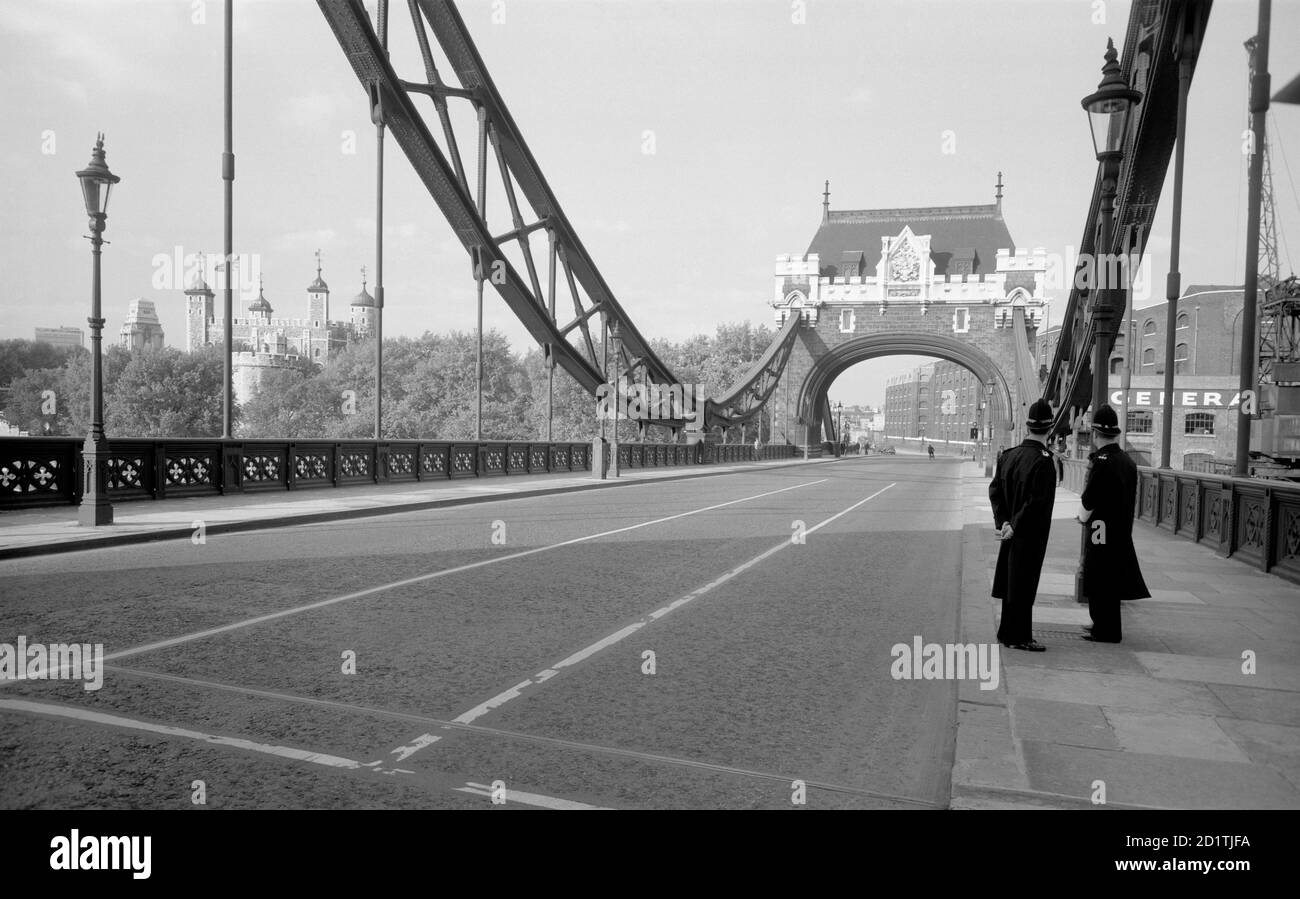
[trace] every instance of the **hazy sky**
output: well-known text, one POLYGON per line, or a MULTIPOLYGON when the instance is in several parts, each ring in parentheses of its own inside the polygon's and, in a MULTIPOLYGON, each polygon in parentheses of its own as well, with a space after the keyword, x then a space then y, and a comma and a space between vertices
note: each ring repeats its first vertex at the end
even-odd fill
MULTIPOLYGON (((480 51, 549 182, 605 278, 646 336, 680 339, 727 321, 772 322, 773 256, 805 252, 819 221, 822 181, 830 178, 832 209, 991 203, 996 171, 1005 173, 1004 217, 1017 244, 1062 253, 1079 241, 1096 167, 1080 98, 1096 88, 1107 35, 1122 43, 1129 4, 1088 0, 901 2, 808 0, 802 25, 791 0, 696 0, 692 2, 501 0, 459 5, 480 51), (943 132, 955 132, 956 153, 943 154, 943 132)), ((76 171, 85 165, 97 130, 105 130, 109 164, 122 178, 110 207, 104 274, 106 334, 114 340, 132 297, 154 299, 170 344, 184 346, 184 295, 153 286, 155 255, 221 250, 222 10, 220 2, 41 2, 0 5, 0 72, 6 104, 0 123, 1 196, 0 259, 6 282, 0 337, 31 337, 35 326, 86 325, 91 265, 76 171)), ((314 1, 265 0, 235 3, 235 250, 260 255, 267 297, 278 316, 301 316, 320 247, 336 320, 360 288, 360 267, 374 265, 374 141, 365 96, 314 1)), ((1245 229, 1245 39, 1255 31, 1255 2, 1216 2, 1190 100, 1182 283, 1240 283, 1245 229)), ((386 335, 473 328, 474 285, 465 253, 390 139, 386 215, 386 335)), ((1275 106, 1270 121, 1283 274, 1300 258, 1300 207, 1291 173, 1300 178, 1300 106, 1275 106)), ((1271 69, 1276 90, 1300 69, 1300 19, 1300 2, 1274 3, 1271 69)), ((892 357, 856 366, 831 389, 833 400, 881 403, 884 378, 915 360, 892 357)), ((394 2, 391 43, 400 75, 421 77, 405 3, 394 2)), ((1152 240, 1156 290, 1162 292, 1170 228, 1167 188, 1152 240)), ((522 350, 527 334, 490 291, 485 316, 522 350)))

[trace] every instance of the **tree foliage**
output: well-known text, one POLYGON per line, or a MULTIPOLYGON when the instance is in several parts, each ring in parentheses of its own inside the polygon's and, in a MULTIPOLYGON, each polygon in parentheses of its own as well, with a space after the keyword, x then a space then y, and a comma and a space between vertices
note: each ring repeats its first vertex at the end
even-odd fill
MULTIPOLYGON (((221 434, 223 357, 220 345, 189 353, 172 348, 131 352, 113 345, 105 351, 103 365, 106 431, 110 437, 213 437, 221 434)), ((334 354, 323 367, 304 363, 266 371, 251 398, 236 410, 236 435, 249 438, 367 438, 374 435, 375 342, 362 340, 334 354)), ((457 332, 385 339, 383 356, 384 436, 391 439, 472 439, 475 435, 475 335, 471 332, 457 332)), ((26 341, 0 342, 0 371, 9 389, 3 409, 8 422, 36 434, 84 436, 90 426, 90 353, 85 350, 63 351, 26 341)), ((515 353, 502 333, 489 331, 483 341, 483 438, 537 440, 547 436, 548 388, 547 363, 540 347, 515 353)), ((720 325, 714 336, 697 335, 679 343, 656 341, 652 348, 683 383, 701 385, 705 395, 716 396, 740 379, 771 341, 771 330, 747 323, 720 325)), ((600 432, 595 400, 563 368, 555 366, 551 392, 551 432, 554 440, 587 441, 600 432)), ((637 425, 621 421, 620 439, 636 439, 637 425)), ((651 427, 644 439, 667 440, 667 430, 651 427)), ((603 360, 603 347, 596 341, 597 360, 603 360)))

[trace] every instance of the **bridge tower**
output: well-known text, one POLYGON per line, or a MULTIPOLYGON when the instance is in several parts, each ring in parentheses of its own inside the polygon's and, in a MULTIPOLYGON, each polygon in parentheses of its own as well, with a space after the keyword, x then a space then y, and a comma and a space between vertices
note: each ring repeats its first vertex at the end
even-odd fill
POLYGON ((797 314, 804 323, 774 398, 773 440, 816 447, 833 432, 827 396, 832 381, 851 365, 877 356, 905 354, 938 356, 969 368, 984 386, 986 409, 981 437, 994 449, 1017 442, 1027 408, 1042 393, 1031 344, 1043 315, 1048 261, 1046 250, 1016 248, 1002 216, 1000 176, 995 203, 986 205, 853 210, 832 210, 824 198, 822 221, 805 254, 777 256, 771 305, 778 327, 797 314))

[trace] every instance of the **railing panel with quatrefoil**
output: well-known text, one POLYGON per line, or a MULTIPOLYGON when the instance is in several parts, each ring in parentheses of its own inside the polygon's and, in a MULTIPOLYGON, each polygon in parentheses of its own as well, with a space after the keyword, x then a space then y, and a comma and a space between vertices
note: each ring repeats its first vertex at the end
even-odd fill
POLYGON ((1221 484, 1198 480, 1195 486, 1199 497, 1200 513, 1200 535, 1198 540, 1216 548, 1224 541, 1226 535, 1224 524, 1226 517, 1226 505, 1221 484))
POLYGON ((477 444, 469 443, 458 443, 451 446, 451 465, 450 476, 454 478, 475 477, 479 472, 479 449, 477 444))
POLYGON ((389 442, 385 463, 385 477, 391 482, 412 481, 417 479, 418 465, 418 454, 419 444, 414 442, 389 442))
POLYGON ((352 484, 374 483, 376 476, 377 447, 372 443, 348 443, 339 444, 336 460, 336 475, 339 485, 352 484))
POLYGON ((506 448, 506 473, 510 475, 528 474, 529 452, 528 444, 510 443, 506 448))
POLYGON ((243 444, 241 477, 243 491, 254 491, 286 489, 288 485, 288 470, 289 462, 287 443, 260 442, 247 442, 243 444))
POLYGON ((1156 524, 1158 503, 1157 504, 1158 476, 1153 472, 1140 472, 1139 477, 1138 517, 1152 524, 1156 524))
POLYGON ((1198 482, 1194 478, 1176 477, 1174 494, 1177 510, 1174 525, 1175 533, 1196 541, 1200 535, 1198 482))
POLYGON ((16 508, 55 504, 67 504, 75 501, 79 490, 78 473, 80 462, 79 440, 53 438, 0 438, 0 508, 16 508))
POLYGON ((1300 580, 1300 496, 1287 494, 1274 496, 1275 501, 1272 555, 1274 571, 1287 577, 1292 580, 1300 580))
POLYGON ((219 443, 206 444, 164 445, 162 451, 162 493, 164 497, 212 495, 219 493, 221 448, 219 443))
POLYGON ((479 447, 480 464, 479 475, 484 476, 498 476, 506 474, 507 452, 507 445, 503 443, 485 443, 479 447))
POLYGON ((426 480, 430 479, 445 478, 450 477, 450 459, 451 445, 444 443, 425 443, 420 445, 420 464, 421 478, 426 480))
POLYGON ((155 461, 161 447, 152 443, 132 442, 112 442, 105 462, 107 488, 111 500, 142 498, 150 498, 156 495, 158 481, 155 461))
POLYGON ((1171 473, 1161 472, 1158 476, 1158 498, 1159 506, 1157 516, 1157 522, 1160 527, 1173 530, 1175 522, 1176 504, 1176 482, 1171 473))
POLYGON ((293 481, 295 489, 334 486, 334 443, 295 443, 293 449, 293 481))
POLYGON ((1265 488, 1252 486, 1238 489, 1236 499, 1237 506, 1235 543, 1235 554, 1251 562, 1258 567, 1265 568, 1267 564, 1268 534, 1270 523, 1269 497, 1265 488))

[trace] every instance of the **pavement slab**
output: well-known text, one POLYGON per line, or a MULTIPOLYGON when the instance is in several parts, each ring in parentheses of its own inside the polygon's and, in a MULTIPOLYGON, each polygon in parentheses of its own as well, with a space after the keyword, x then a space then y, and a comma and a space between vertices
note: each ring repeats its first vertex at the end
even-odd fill
POLYGON ((1118 709, 1105 709, 1105 716, 1121 749, 1132 752, 1231 762, 1246 762, 1251 761, 1211 717, 1202 716, 1123 711, 1118 709))
MULTIPOLYGON (((1003 652, 1002 679, 995 696, 978 711, 963 703, 959 711, 951 806, 955 808, 1092 808, 1104 787, 1106 805, 1114 807, 1209 809, 1300 808, 1300 664, 1300 587, 1221 557, 1210 548, 1139 521, 1133 539, 1152 597, 1120 605, 1125 638, 1121 644, 1092 644, 1079 639, 1089 611, 1072 599, 1079 547, 1077 529, 1055 519, 1072 516, 1078 497, 1058 488, 1052 530, 1033 618, 1033 631, 1046 653, 1003 652), (1255 652, 1255 674, 1242 673, 1243 651, 1255 652), (996 721, 999 714, 1006 717, 1010 732, 996 721)), ((1000 602, 989 597, 997 546, 990 529, 967 527, 963 562, 962 628, 965 640, 987 633, 1000 616, 1000 602)), ((974 466, 966 466, 966 522, 983 521, 987 514, 986 477, 974 466)))
MULTIPOLYGON (((1300 692, 1300 667, 1271 659, 1261 661, 1257 659, 1252 673, 1243 673, 1244 661, 1240 658, 1212 658, 1183 655, 1139 652, 1137 657, 1153 676, 1157 678, 1206 683, 1217 683, 1300 692)), ((1300 702, 1300 696, 1294 696, 1295 701, 1300 702)))
POLYGON ((1287 779, 1271 767, 1245 762, 1225 762, 1167 755, 1092 749, 1041 741, 1024 741, 1023 748, 1032 788, 1039 791, 1088 798, 1098 789, 1097 782, 1105 785, 1106 803, 1166 808, 1223 809, 1292 809, 1300 807, 1300 794, 1287 779))

